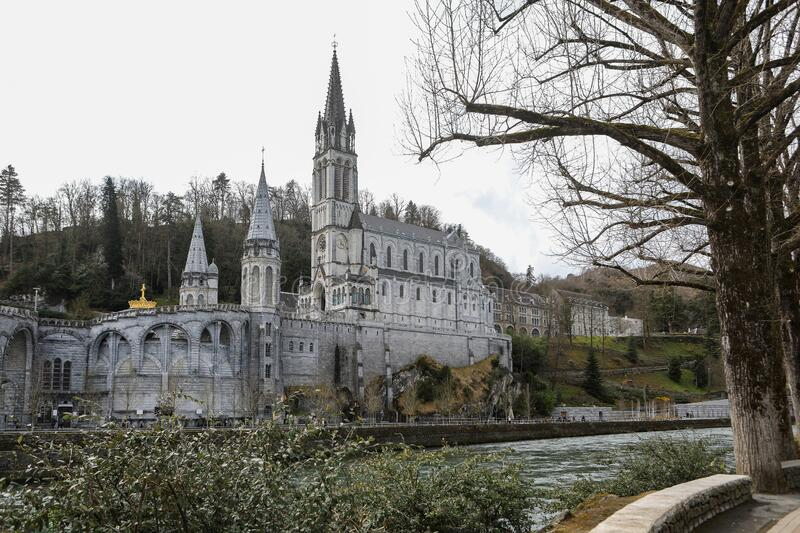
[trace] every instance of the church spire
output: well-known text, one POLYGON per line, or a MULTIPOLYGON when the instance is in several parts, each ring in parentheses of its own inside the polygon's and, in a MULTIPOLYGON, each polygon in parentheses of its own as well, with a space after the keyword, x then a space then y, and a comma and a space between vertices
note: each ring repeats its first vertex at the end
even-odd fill
POLYGON ((354 154, 355 130, 351 109, 349 115, 345 109, 340 69, 336 45, 334 41, 325 105, 323 112, 319 114, 315 134, 317 145, 317 154, 331 148, 354 154))
POLYGON ((336 49, 334 46, 329 77, 329 81, 324 114, 324 119, 329 125, 339 127, 345 123, 346 117, 341 78, 336 49))
POLYGON ((273 220, 268 188, 266 180, 264 162, 264 150, 262 147, 262 159, 261 172, 257 188, 247 239, 260 239, 273 241, 277 241, 273 220))
POLYGON ((208 269, 208 262, 204 239, 202 223, 198 213, 193 230, 192 238, 184 270, 185 273, 206 273, 208 269))

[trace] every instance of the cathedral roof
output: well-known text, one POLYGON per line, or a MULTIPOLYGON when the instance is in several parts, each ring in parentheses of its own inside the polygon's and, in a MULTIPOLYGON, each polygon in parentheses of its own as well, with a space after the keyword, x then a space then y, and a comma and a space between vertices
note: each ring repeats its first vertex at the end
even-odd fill
POLYGON ((206 273, 208 270, 208 263, 201 220, 198 213, 195 223, 184 272, 197 273, 206 273))
POLYGON ((461 242, 454 237, 448 239, 448 235, 441 231, 427 228, 377 216, 357 212, 363 229, 376 233, 381 233, 387 235, 398 235, 404 238, 414 240, 442 244, 457 245, 461 242))
POLYGON ((260 239, 277 241, 272 214, 271 206, 269 198, 269 192, 266 180, 263 159, 262 164, 260 178, 258 184, 255 201, 251 217, 247 239, 260 239))

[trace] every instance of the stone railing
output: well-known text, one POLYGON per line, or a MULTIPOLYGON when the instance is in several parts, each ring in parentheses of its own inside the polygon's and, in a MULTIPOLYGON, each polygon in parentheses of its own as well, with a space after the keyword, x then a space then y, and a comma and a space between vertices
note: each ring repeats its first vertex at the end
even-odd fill
POLYGON ((680 484, 647 495, 624 507, 592 529, 590 533, 674 533, 690 531, 718 514, 748 501, 752 498, 750 477, 739 475, 719 474, 680 484))
POLYGON ((150 309, 131 309, 117 312, 102 314, 89 321, 89 324, 94 325, 123 318, 132 318, 140 316, 153 316, 161 314, 171 314, 187 312, 203 312, 226 311, 240 312, 245 310, 241 305, 235 304, 217 304, 215 305, 181 305, 161 306, 150 309))
POLYGON ((34 320, 38 318, 38 314, 31 310, 23 308, 3 305, 0 305, 0 314, 8 316, 12 316, 21 318, 34 319, 34 320))
POLYGON ((77 328, 88 327, 89 322, 82 320, 59 319, 47 318, 39 319, 39 326, 60 327, 68 327, 77 328))

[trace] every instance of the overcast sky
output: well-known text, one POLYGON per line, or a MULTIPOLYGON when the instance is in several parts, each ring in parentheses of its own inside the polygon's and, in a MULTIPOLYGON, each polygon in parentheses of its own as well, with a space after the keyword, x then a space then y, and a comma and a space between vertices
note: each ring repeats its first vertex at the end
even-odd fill
POLYGON ((324 105, 334 32, 337 38, 346 107, 353 109, 356 126, 360 184, 381 199, 395 191, 405 198, 439 207, 446 221, 463 223, 475 241, 494 250, 517 273, 532 263, 538 273, 565 273, 568 268, 552 259, 547 229, 531 221, 532 209, 525 198, 538 190, 527 177, 518 175, 512 160, 498 152, 471 150, 458 160, 437 167, 428 162, 420 164, 402 154, 398 145, 399 113, 395 99, 405 84, 404 58, 412 54, 415 31, 407 15, 413 1, 382 2, 378 1, 302 2, 3 2, 0 6, 0 64, 4 76, 0 86, 0 166, 14 164, 28 193, 49 195, 64 181, 85 177, 97 181, 106 175, 149 178, 159 191, 183 192, 191 176, 213 176, 224 170, 231 178, 257 181, 262 145, 266 145, 268 180, 277 185, 293 179, 309 184, 317 113, 324 105))

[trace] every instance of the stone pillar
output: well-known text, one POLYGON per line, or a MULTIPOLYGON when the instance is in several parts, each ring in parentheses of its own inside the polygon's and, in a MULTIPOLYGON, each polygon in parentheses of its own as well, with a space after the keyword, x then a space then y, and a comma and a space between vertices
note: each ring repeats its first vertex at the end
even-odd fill
POLYGON ((25 336, 26 348, 26 358, 23 395, 23 421, 29 421, 33 424, 33 420, 30 412, 31 406, 32 385, 33 343, 33 338, 31 333, 27 330, 19 330, 25 336))
POLYGON ((169 359, 171 340, 169 334, 169 325, 164 325, 161 329, 161 343, 162 355, 161 353, 162 361, 162 373, 161 394, 164 395, 168 392, 169 363, 169 359))
POLYGON ((394 397, 392 382, 392 375, 391 356, 389 348, 385 346, 384 351, 385 379, 386 389, 386 405, 387 409, 391 409, 394 397))

